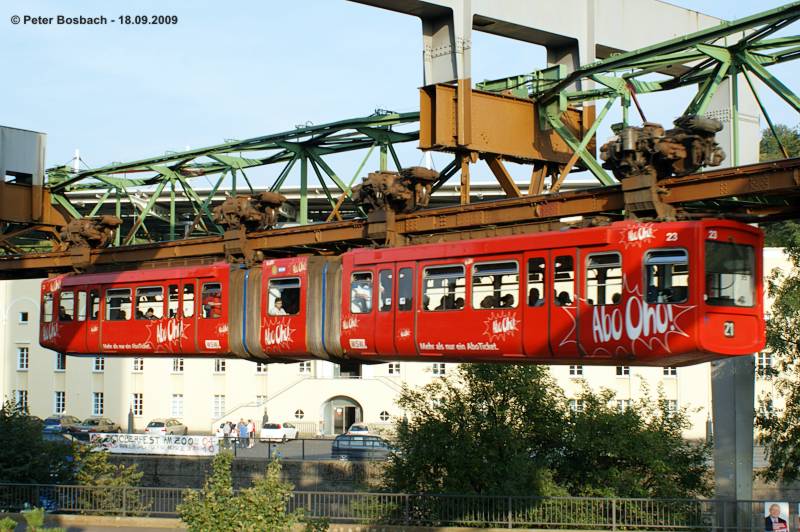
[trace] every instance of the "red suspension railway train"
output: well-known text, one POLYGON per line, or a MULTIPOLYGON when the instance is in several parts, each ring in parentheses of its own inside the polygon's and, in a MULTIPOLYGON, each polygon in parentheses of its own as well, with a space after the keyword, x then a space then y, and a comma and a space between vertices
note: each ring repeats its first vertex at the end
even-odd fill
POLYGON ((664 223, 617 222, 606 226, 389 249, 357 249, 335 257, 306 256, 269 260, 251 268, 223 263, 201 266, 59 276, 41 282, 41 345, 60 352, 79 355, 239 357, 264 362, 290 362, 311 358, 376 362, 399 360, 657 365, 690 364, 726 356, 752 354, 764 346, 762 271, 763 234, 757 229, 734 221, 708 220, 664 223))

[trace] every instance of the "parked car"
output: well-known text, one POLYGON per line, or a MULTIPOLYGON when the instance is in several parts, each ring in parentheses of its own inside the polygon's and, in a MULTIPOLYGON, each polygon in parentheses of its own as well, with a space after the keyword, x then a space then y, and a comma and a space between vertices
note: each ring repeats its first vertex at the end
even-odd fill
POLYGON ((298 431, 297 427, 290 423, 263 423, 260 433, 260 441, 282 441, 284 442, 291 439, 296 439, 298 435, 298 431))
POLYGON ((358 434, 362 435, 369 434, 369 429, 367 424, 363 423, 355 423, 350 426, 346 434, 358 434))
POLYGON ((336 437, 332 444, 331 456, 335 459, 346 460, 383 460, 387 459, 393 450, 389 442, 377 436, 365 435, 344 434, 336 437))
POLYGON ((75 435, 94 433, 103 433, 122 432, 120 427, 109 419, 104 417, 91 417, 86 419, 81 423, 69 427, 69 432, 75 435))
POLYGON ((178 420, 174 418, 157 418, 148 423, 147 427, 144 429, 145 434, 162 435, 186 435, 188 432, 188 427, 178 420))
POLYGON ((68 415, 54 415, 45 419, 43 425, 43 432, 48 434, 53 433, 67 433, 70 427, 81 423, 80 419, 74 416, 68 415))

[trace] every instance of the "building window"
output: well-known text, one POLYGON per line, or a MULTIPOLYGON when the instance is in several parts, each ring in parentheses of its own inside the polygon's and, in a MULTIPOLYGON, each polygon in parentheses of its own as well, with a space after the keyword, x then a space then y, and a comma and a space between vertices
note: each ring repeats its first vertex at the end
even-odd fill
POLYGON ((225 395, 214 395, 213 398, 212 412, 212 416, 216 419, 223 417, 225 414, 225 395))
POLYGON ((673 413, 677 412, 678 408, 678 404, 677 400, 665 400, 663 405, 667 412, 669 413, 673 413))
POLYGON ((28 412, 28 390, 15 390, 14 393, 15 402, 18 409, 24 412, 28 412))
POLYGON ((104 413, 104 392, 93 392, 92 415, 95 416, 102 416, 104 413))
POLYGON ((432 371, 433 375, 437 375, 442 376, 446 374, 446 367, 445 363, 433 363, 432 366, 432 371))
POLYGON ((172 361, 173 363, 172 368, 172 372, 175 373, 183 373, 184 369, 184 359, 182 358, 173 358, 172 361))
POLYGON ((664 367, 663 370, 663 375, 665 376, 672 377, 676 377, 677 375, 677 367, 664 367))
POLYGON ((387 421, 390 419, 390 415, 387 410, 386 412, 385 410, 380 413, 379 417, 381 421, 387 421))
POLYGON ((260 374, 264 374, 267 373, 268 366, 266 363, 258 362, 256 365, 256 373, 260 374))
POLYGON ((94 372, 103 372, 105 368, 105 360, 103 356, 96 356, 94 360, 94 364, 93 369, 94 372))
POLYGON ((756 365, 757 369, 761 372, 765 372, 769 371, 772 367, 772 358, 770 352, 761 352, 756 355, 756 365))
POLYGON ((573 412, 583 412, 585 407, 585 401, 582 399, 569 399, 569 409, 573 412))
POLYGON ((19 312, 19 323, 23 324, 28 323, 29 319, 29 314, 30 313, 22 311, 24 312, 19 312))
POLYGON ((304 411, 301 409, 297 409, 294 414, 296 419, 300 420, 304 418, 304 411))
POLYGON ((66 355, 63 353, 56 353, 55 360, 55 371, 65 371, 66 367, 66 355))
POLYGON ((572 377, 576 377, 583 376, 583 366, 581 365, 570 365, 569 368, 569 376, 572 377))
POLYGON ((267 396, 265 395, 257 395, 256 398, 256 404, 260 406, 261 405, 265 404, 267 401, 267 396))
POLYGON ((133 372, 142 372, 144 369, 144 358, 139 357, 135 357, 133 360, 133 372))
POLYGON ((619 411, 623 411, 627 410, 631 408, 631 401, 630 399, 627 399, 623 400, 616 400, 617 408, 619 411))
POLYGON ((311 369, 311 361, 306 361, 304 362, 300 362, 299 365, 299 373, 302 374, 310 374, 312 373, 311 369))
POLYGON ((131 399, 131 405, 134 416, 143 416, 143 393, 133 393, 131 399))
POLYGON ((172 394, 171 407, 171 416, 179 418, 183 416, 183 394, 172 394))
POLYGON ((391 375, 400 375, 400 363, 389 363, 388 366, 388 374, 391 375))
POLYGON ((629 376, 630 374, 630 367, 628 366, 616 366, 616 375, 619 376, 629 376))
POLYGON ((17 370, 22 371, 27 371, 29 368, 29 347, 17 347, 17 370))
POLYGON ((224 373, 226 370, 226 361, 225 359, 221 359, 217 358, 219 359, 215 359, 215 363, 214 370, 215 373, 224 373))
POLYGON ((54 391, 54 414, 62 414, 66 411, 65 398, 65 391, 54 391))

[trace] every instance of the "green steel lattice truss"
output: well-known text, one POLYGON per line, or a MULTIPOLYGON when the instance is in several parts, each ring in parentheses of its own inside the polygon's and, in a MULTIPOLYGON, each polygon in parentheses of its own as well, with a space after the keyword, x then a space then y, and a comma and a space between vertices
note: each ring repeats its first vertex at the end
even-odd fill
MULTIPOLYGON (((227 177, 232 181, 231 194, 254 189, 246 171, 260 166, 275 165, 281 167, 268 190, 280 191, 296 163, 300 168, 300 190, 296 222, 309 223, 309 165, 332 208, 341 194, 346 197, 376 147, 380 152, 380 170, 387 170, 390 157, 397 169, 401 167, 394 144, 418 140, 419 131, 399 131, 394 128, 419 122, 419 113, 377 112, 371 116, 347 120, 203 148, 76 172, 64 166, 48 170, 48 185, 55 201, 73 217, 94 216, 109 202, 118 218, 124 212, 130 219, 116 235, 116 245, 134 244, 143 240, 172 240, 186 235, 219 234, 223 231, 211 221, 211 202, 227 177), (357 150, 366 152, 353 177, 347 182, 325 160, 328 155, 357 150), (70 193, 100 189, 104 190, 92 209, 83 213, 69 200, 70 193), (188 230, 179 233, 175 198, 179 194, 189 201, 194 218, 188 230), (199 177, 211 178, 212 187, 203 199, 191 185, 199 177), (166 188, 170 200, 168 210, 158 208, 155 204, 166 188), (146 186, 145 201, 137 191, 146 186)), ((735 95, 742 79, 754 94, 770 128, 775 128, 753 81, 757 79, 787 103, 796 112, 800 111, 800 98, 767 70, 770 66, 789 61, 800 56, 800 36, 772 37, 800 19, 800 1, 772 10, 583 66, 568 75, 560 66, 523 75, 480 83, 477 88, 488 91, 510 91, 515 95, 533 99, 540 108, 541 128, 554 128, 602 185, 616 183, 586 147, 613 105, 622 105, 623 127, 629 124, 631 102, 638 105, 635 95, 663 91, 695 85, 698 89, 683 114, 703 115, 723 80, 730 80, 735 95), (560 118, 567 106, 605 99, 594 126, 580 140, 566 128, 560 118)), ((734 146, 738 145, 738 101, 733 96, 732 115, 734 146)), ((437 188, 460 169, 456 159, 444 168, 437 188)), ((738 165, 738 150, 734 149, 733 164, 738 165)), ((360 215, 358 208, 351 205, 350 212, 360 215)))

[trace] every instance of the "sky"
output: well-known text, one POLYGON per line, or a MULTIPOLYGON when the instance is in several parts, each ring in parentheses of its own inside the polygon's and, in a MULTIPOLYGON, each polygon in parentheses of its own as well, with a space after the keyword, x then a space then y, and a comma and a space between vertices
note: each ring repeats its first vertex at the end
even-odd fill
MULTIPOLYGON (((418 88, 422 83, 421 24, 417 18, 341 0, 182 2, 174 0, 126 2, 115 1, 5 0, 0 4, 0 61, 4 73, 0 89, 0 124, 48 134, 47 166, 67 163, 79 147, 85 165, 92 167, 219 143, 226 139, 242 139, 291 129, 300 124, 317 124, 371 114, 376 108, 410 112, 418 109, 418 88), (135 25, 75 26, 11 24, 12 15, 55 17, 59 15, 73 16, 170 15, 179 17, 176 25, 135 25)), ((477 32, 473 35, 473 80, 478 80, 528 72, 546 66, 544 48, 477 32)), ((725 19, 738 18, 783 4, 775 1, 673 0, 675 4, 725 19)), ((653 104, 655 117, 668 122, 681 112, 679 100, 653 104)), ((421 164, 423 155, 409 144, 399 152, 405 165, 421 164)), ((795 125, 799 120, 775 99, 768 100, 776 105, 776 121, 795 125)), ((347 155, 335 163, 348 178, 359 162, 347 155)), ((277 173, 277 169, 265 169, 261 179, 277 173)), ((436 159, 441 168, 445 158, 436 159)))

